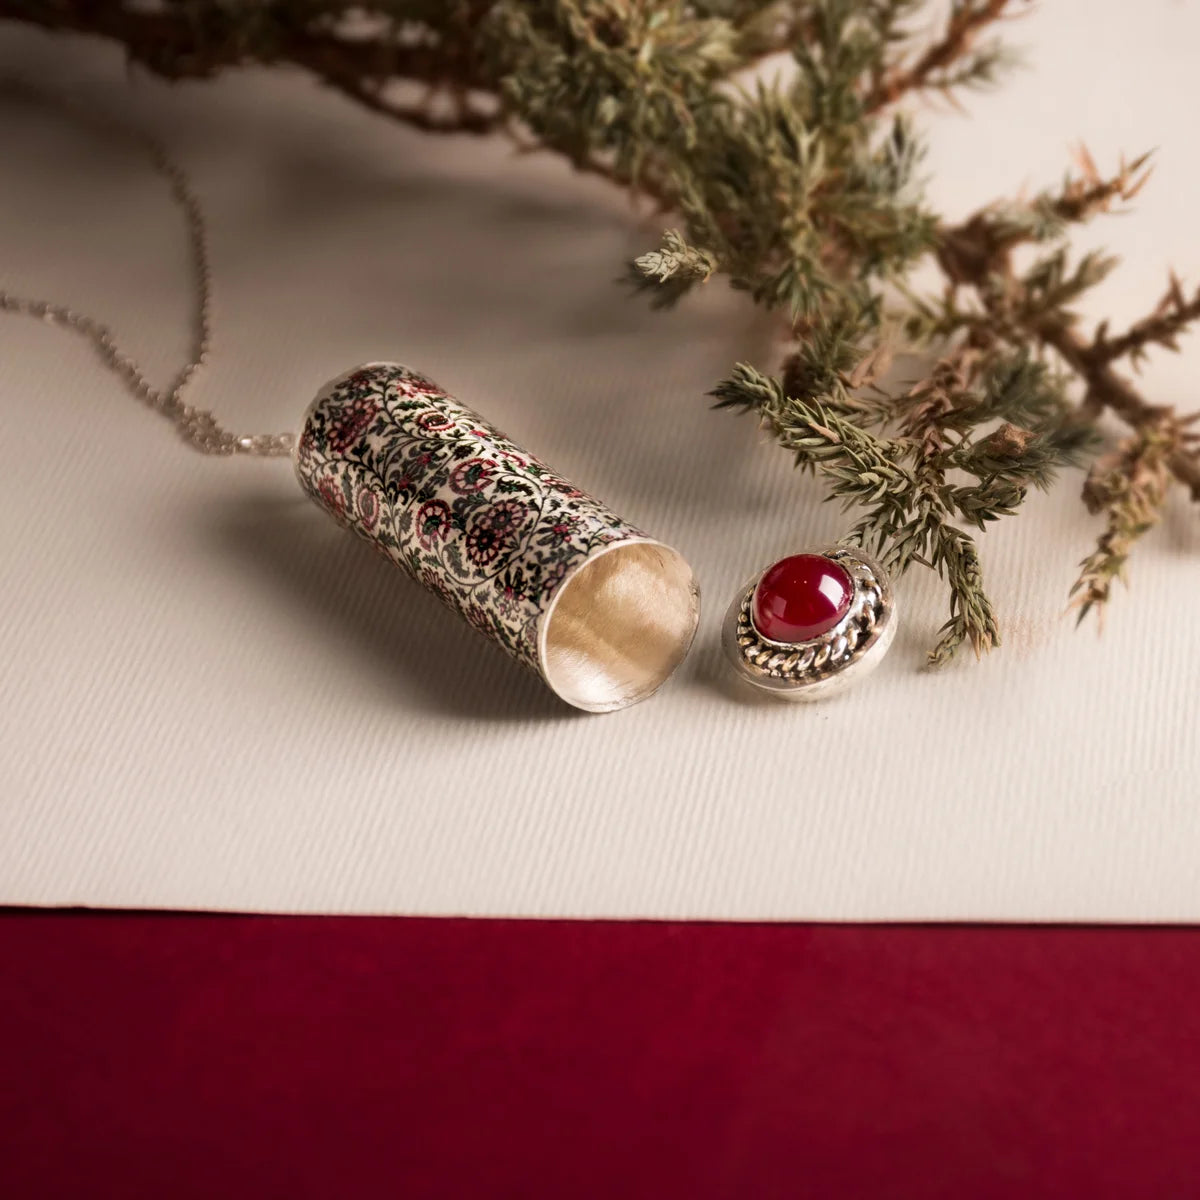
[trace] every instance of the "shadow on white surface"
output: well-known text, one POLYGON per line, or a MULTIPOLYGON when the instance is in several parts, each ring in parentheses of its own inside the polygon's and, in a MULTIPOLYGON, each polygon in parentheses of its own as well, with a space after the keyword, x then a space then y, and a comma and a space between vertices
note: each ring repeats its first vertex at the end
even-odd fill
POLYGON ((507 721, 586 719, 557 699, 534 674, 518 664, 359 539, 347 535, 305 498, 290 502, 272 495, 247 503, 245 498, 205 512, 205 530, 218 554, 232 558, 234 567, 263 594, 263 605, 311 625, 311 638, 297 646, 297 654, 332 640, 355 656, 356 666, 395 694, 397 706, 417 702, 462 720, 507 721))

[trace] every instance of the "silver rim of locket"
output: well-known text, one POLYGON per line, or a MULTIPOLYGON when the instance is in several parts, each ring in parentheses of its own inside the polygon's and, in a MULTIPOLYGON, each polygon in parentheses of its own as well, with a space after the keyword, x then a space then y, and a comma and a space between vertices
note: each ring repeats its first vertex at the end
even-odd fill
POLYGON ((889 576, 873 558, 855 547, 835 546, 813 551, 845 568, 855 589, 847 613, 835 626, 818 637, 799 643, 780 643, 765 638, 754 625, 752 610, 753 594, 765 570, 757 572, 738 591, 726 615, 723 630, 723 649, 741 679, 784 700, 812 700, 826 698, 859 681, 879 664, 890 645, 897 627, 896 603, 889 576))

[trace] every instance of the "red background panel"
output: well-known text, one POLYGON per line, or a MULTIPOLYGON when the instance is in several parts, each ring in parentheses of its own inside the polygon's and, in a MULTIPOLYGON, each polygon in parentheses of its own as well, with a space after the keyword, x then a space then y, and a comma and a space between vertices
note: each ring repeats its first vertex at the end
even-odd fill
POLYGON ((1200 1197, 1200 934, 1189 930, 751 925, 253 917, 11 912, 0 918, 0 1196, 39 1198, 444 1197, 800 1198, 1200 1197))

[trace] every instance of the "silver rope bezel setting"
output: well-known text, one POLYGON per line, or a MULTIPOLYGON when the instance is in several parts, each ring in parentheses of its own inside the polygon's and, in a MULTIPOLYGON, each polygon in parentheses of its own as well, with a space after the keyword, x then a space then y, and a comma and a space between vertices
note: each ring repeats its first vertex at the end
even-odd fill
POLYGON ((848 611, 835 626, 819 637, 796 643, 782 643, 765 638, 753 624, 752 598, 764 571, 757 572, 737 593, 726 617, 723 636, 726 653, 739 676, 751 684, 785 699, 818 699, 834 694, 871 671, 885 655, 897 628, 895 599, 888 575, 874 559, 856 547, 838 546, 812 551, 840 565, 850 576, 854 590, 848 611))

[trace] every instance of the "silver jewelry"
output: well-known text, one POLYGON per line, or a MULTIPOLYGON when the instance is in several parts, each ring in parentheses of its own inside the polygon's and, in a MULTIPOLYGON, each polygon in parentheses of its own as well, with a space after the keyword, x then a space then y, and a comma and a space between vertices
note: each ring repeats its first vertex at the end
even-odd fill
POLYGON ((509 654, 535 671, 560 698, 586 711, 611 711, 648 697, 670 676, 689 650, 699 619, 699 588, 680 553, 643 533, 521 448, 431 380, 398 363, 370 363, 338 377, 323 388, 308 411, 298 444, 296 467, 302 487, 327 511, 509 654))
POLYGON ((293 458, 301 485, 337 522, 353 530, 498 646, 535 672, 565 702, 588 711, 613 711, 647 698, 672 674, 689 650, 699 620, 699 588, 680 553, 636 529, 518 446, 427 378, 395 363, 372 363, 343 374, 322 390, 308 410, 302 434, 238 435, 222 426, 212 412, 184 403, 184 395, 211 352, 212 284, 207 234, 201 209, 184 173, 152 138, 139 138, 184 216, 196 291, 191 355, 171 385, 159 390, 117 345, 108 327, 65 306, 0 290, 0 311, 28 315, 72 330, 90 341, 105 364, 123 379, 134 396, 172 421, 188 444, 203 454, 293 458))
POLYGON ((748 683, 788 701, 822 699, 841 691, 873 670, 889 648, 897 627, 895 599, 887 573, 872 557, 855 547, 835 546, 782 559, 752 576, 737 593, 727 613, 723 628, 723 647, 737 674, 748 683))

